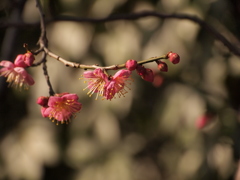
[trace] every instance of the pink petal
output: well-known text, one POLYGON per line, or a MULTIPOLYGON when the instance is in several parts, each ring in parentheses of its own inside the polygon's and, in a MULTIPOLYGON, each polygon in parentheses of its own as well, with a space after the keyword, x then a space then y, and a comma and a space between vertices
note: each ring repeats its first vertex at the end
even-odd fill
POLYGON ((87 78, 96 78, 96 77, 93 73, 93 71, 85 71, 83 74, 84 77, 87 78))
POLYGON ((14 70, 24 78, 25 83, 27 83, 29 85, 33 85, 35 83, 33 79, 27 72, 24 68, 20 67, 15 67, 14 70))
POLYGON ((48 117, 50 115, 50 111, 51 113, 49 106, 48 108, 42 107, 41 109, 41 113, 43 117, 48 117))
POLYGON ((57 102, 61 102, 62 101, 62 97, 52 96, 50 96, 48 103, 49 108, 50 107, 54 107, 56 103, 57 102))
POLYGON ((0 66, 3 66, 7 68, 14 68, 15 66, 12 62, 5 60, 4 60, 0 62, 0 66))
POLYGON ((23 54, 19 54, 16 58, 14 62, 14 65, 17 67, 23 67, 23 68, 27 67, 27 65, 24 61, 24 55, 23 54))
POLYGON ((131 71, 127 70, 119 70, 113 77, 113 79, 120 77, 127 78, 131 75, 131 71))
POLYGON ((34 55, 30 52, 28 52, 24 54, 24 62, 28 65, 26 66, 31 66, 33 63, 35 59, 34 55))
POLYGON ((62 98, 65 100, 72 100, 77 101, 78 99, 78 98, 77 94, 65 94, 67 95, 63 95, 62 98))

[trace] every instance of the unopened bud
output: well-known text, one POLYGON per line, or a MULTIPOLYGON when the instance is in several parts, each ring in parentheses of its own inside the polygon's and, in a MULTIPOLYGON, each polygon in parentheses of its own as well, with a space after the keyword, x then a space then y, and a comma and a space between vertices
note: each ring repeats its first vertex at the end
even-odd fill
POLYGON ((30 52, 28 52, 24 54, 24 61, 27 66, 31 66, 33 63, 33 62, 35 59, 34 55, 30 52))
POLYGON ((49 97, 40 96, 37 100, 37 104, 38 104, 44 107, 47 107, 48 103, 49 97))
POLYGON ((169 52, 167 55, 168 59, 174 64, 178 64, 180 61, 180 56, 176 53, 169 52))
POLYGON ((158 63, 158 68, 160 71, 167 72, 168 71, 168 67, 166 63, 161 61, 156 61, 157 65, 158 63))
POLYGON ((139 76, 140 75, 141 76, 146 73, 146 68, 145 67, 141 65, 137 65, 136 68, 136 70, 139 76))
POLYGON ((27 67, 26 63, 24 61, 24 57, 26 57, 22 54, 18 54, 20 55, 17 55, 16 59, 14 61, 14 65, 18 67, 23 67, 23 68, 27 67))
POLYGON ((128 60, 125 64, 127 69, 131 71, 135 70, 137 66, 137 61, 135 60, 129 59, 131 60, 128 60))
POLYGON ((154 78, 154 74, 152 70, 148 68, 146 68, 146 70, 145 74, 143 74, 142 78, 147 81, 152 82, 153 82, 154 78))

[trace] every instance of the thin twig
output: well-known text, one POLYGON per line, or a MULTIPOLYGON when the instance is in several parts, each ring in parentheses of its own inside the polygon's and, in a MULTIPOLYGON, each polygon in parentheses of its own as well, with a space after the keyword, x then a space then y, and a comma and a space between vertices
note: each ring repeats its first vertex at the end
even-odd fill
POLYGON ((43 63, 42 63, 44 75, 45 75, 45 78, 47 82, 47 84, 49 88, 49 94, 50 96, 54 96, 55 93, 53 89, 51 84, 49 75, 48 74, 46 62, 46 58, 47 54, 45 53, 43 53, 42 59, 43 63))
MULTIPOLYGON (((61 62, 66 66, 75 68, 79 68, 87 70, 88 69, 93 69, 100 68, 106 70, 116 70, 120 69, 125 68, 125 64, 116 65, 106 66, 104 67, 96 65, 86 65, 78 63, 72 62, 69 61, 51 52, 46 48, 44 48, 45 53, 49 55, 51 57, 61 62)), ((156 61, 162 59, 166 59, 168 58, 167 55, 162 55, 164 56, 158 56, 154 57, 144 60, 143 60, 136 62, 139 64, 143 64, 156 61)))
MULTIPOLYGON (((46 34, 45 18, 45 16, 41 5, 40 0, 36 0, 36 7, 38 8, 40 17, 41 33, 38 43, 40 46, 40 50, 39 48, 38 52, 42 52, 40 51, 48 47, 48 42, 46 34)), ((48 73, 46 62, 48 61, 46 59, 47 53, 43 51, 42 59, 41 61, 43 65, 42 67, 48 87, 49 87, 49 92, 50 96, 53 96, 55 93, 52 87, 48 73)))

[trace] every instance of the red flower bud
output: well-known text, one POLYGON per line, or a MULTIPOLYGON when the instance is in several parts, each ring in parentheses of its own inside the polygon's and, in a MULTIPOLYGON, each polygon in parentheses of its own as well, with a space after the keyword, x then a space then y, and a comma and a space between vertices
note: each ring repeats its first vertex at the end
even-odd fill
POLYGON ((125 64, 127 69, 131 71, 135 70, 137 66, 137 61, 135 60, 129 59, 131 60, 128 60, 125 64))
POLYGON ((24 54, 19 54, 16 58, 14 62, 14 65, 18 67, 22 67, 24 68, 32 65, 34 60, 35 60, 34 55, 30 52, 28 52, 24 54))
POLYGON ((23 54, 19 54, 19 56, 18 54, 14 62, 14 65, 18 67, 23 67, 23 68, 27 67, 26 63, 24 61, 25 56, 23 54))
POLYGON ((47 107, 48 103, 49 97, 40 96, 37 100, 37 104, 38 104, 44 107, 47 107))
POLYGON ((145 74, 143 74, 142 78, 147 81, 152 82, 153 82, 154 78, 154 74, 152 70, 148 68, 146 68, 146 70, 145 74))
POLYGON ((176 53, 169 52, 167 55, 168 59, 174 64, 178 64, 180 61, 180 56, 176 53))
POLYGON ((137 65, 136 68, 136 70, 139 76, 140 75, 141 76, 146 73, 146 68, 145 67, 141 65, 137 65))
POLYGON ((160 71, 167 72, 168 71, 168 67, 166 63, 161 61, 156 61, 157 65, 158 63, 158 68, 160 71))
POLYGON ((24 61, 27 66, 31 66, 32 65, 34 60, 35 60, 34 55, 30 52, 28 52, 24 54, 25 58, 24 56, 24 61))
POLYGON ((152 70, 148 68, 145 68, 145 67, 141 65, 137 65, 136 70, 138 74, 139 75, 140 75, 142 79, 147 80, 145 81, 153 82, 154 78, 154 75, 152 70))

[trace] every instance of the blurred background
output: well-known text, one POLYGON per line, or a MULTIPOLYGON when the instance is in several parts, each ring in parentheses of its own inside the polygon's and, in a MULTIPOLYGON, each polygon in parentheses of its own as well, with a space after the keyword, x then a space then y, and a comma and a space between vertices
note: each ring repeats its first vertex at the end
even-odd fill
MULTIPOLYGON (((238 164, 240 152, 240 135, 239 116, 240 94, 240 60, 209 32, 193 22, 187 20, 167 19, 163 20, 155 17, 147 17, 137 20, 128 21, 123 20, 101 23, 81 23, 66 21, 52 21, 47 24, 47 37, 49 41, 49 49, 56 54, 71 61, 86 64, 112 65, 125 63, 129 59, 141 60, 156 56, 160 56, 172 51, 178 53, 182 61, 176 65, 168 63, 169 72, 160 74, 155 62, 144 65, 155 72, 155 79, 153 83, 145 82, 134 72, 132 76, 134 81, 130 86, 126 97, 114 99, 110 101, 95 100, 95 97, 89 98, 83 90, 86 86, 80 78, 84 70, 70 68, 49 57, 47 64, 50 78, 55 92, 60 93, 64 92, 77 93, 83 106, 82 110, 72 121, 69 125, 56 125, 49 120, 42 117, 36 99, 40 96, 48 96, 48 89, 41 66, 27 69, 35 80, 35 84, 27 91, 21 91, 7 87, 6 79, 0 76, 0 179, 7 180, 163 180, 221 180, 240 179, 238 172, 238 164)), ((236 0, 110 0, 46 0, 42 1, 47 20, 61 16, 101 18, 113 15, 146 11, 153 11, 163 13, 184 13, 199 17, 215 28, 237 47, 239 46, 240 12, 240 2, 236 0)), ((25 54, 23 43, 27 43, 32 50, 39 48, 36 44, 40 35, 39 16, 35 0, 0 0, 0 60, 14 60, 17 54, 25 54), (18 22, 18 25, 9 25, 8 22, 18 22)), ((37 56, 36 62, 41 58, 37 56)))

